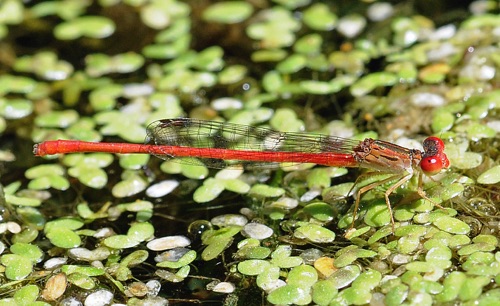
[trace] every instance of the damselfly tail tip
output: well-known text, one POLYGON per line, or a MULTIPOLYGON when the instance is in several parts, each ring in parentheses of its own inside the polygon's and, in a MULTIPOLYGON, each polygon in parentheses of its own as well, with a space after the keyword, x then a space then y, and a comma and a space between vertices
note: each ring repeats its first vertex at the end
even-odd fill
POLYGON ((34 144, 33 149, 33 154, 36 156, 41 156, 44 154, 41 154, 40 145, 41 144, 34 144))
POLYGON ((43 142, 35 144, 34 143, 33 150, 33 154, 36 156, 45 156, 50 154, 48 151, 48 149, 47 142, 43 142))

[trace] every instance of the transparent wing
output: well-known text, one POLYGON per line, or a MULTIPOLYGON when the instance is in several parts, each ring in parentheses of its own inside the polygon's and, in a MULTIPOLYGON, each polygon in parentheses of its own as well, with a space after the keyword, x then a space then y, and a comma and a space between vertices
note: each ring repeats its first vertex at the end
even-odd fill
MULTIPOLYGON (((260 152, 293 152, 298 154, 307 153, 331 153, 350 154, 360 141, 318 134, 294 133, 280 132, 268 128, 186 118, 156 120, 147 127, 147 143, 159 145, 193 148, 193 157, 197 157, 197 149, 203 148, 224 149, 226 158, 222 159, 216 155, 197 159, 189 158, 178 159, 180 163, 198 164, 213 168, 225 168, 229 165, 240 165, 253 168, 275 168, 278 164, 272 159, 273 154, 266 154, 261 161, 251 161, 245 160, 248 155, 260 152)), ((160 154, 156 152, 151 153, 163 159, 176 158, 175 154, 170 153, 160 154)), ((315 161, 305 157, 300 162, 306 163, 315 161)))

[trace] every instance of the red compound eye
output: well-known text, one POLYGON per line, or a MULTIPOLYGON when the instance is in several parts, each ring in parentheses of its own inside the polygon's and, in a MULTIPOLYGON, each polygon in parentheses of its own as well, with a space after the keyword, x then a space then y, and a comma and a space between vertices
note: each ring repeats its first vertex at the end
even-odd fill
POLYGON ((438 173, 443 169, 445 169, 449 167, 450 163, 447 157, 444 153, 433 156, 429 156, 422 158, 421 162, 420 163, 420 167, 424 172, 425 174, 430 175, 434 175, 438 173))
POLYGON ((443 165, 442 161, 439 157, 435 156, 431 156, 429 157, 425 157, 421 160, 420 165, 421 169, 428 175, 433 175, 438 173, 443 169, 443 165))
POLYGON ((432 136, 427 138, 426 138, 423 143, 424 152, 429 156, 435 156, 439 155, 444 153, 443 152, 445 147, 444 143, 441 139, 437 137, 432 136))
POLYGON ((444 151, 444 142, 440 138, 431 136, 425 139, 423 144, 424 152, 423 157, 420 163, 421 169, 428 175, 433 175, 439 173, 443 169, 449 167, 450 163, 444 151))

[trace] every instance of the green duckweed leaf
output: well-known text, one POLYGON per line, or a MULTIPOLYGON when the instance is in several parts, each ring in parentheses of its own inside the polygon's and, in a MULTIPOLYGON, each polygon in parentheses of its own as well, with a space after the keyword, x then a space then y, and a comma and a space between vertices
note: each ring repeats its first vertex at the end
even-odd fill
POLYGON ((105 38, 109 36, 114 33, 115 29, 115 25, 112 20, 101 16, 83 16, 64 22, 58 24, 54 29, 54 36, 59 39, 64 40, 73 40, 84 36, 92 38, 105 38))
POLYGON ((317 202, 315 203, 311 203, 304 207, 303 211, 318 220, 322 222, 326 222, 330 221, 334 218, 335 214, 333 209, 332 206, 326 203, 322 202, 317 202))
POLYGON ((351 86, 350 90, 353 95, 357 97, 366 95, 374 89, 381 86, 391 86, 398 82, 398 77, 394 74, 386 72, 376 72, 363 77, 356 82, 351 86))
MULTIPOLYGON (((182 59, 182 55, 189 51, 189 45, 191 42, 191 37, 188 35, 184 35, 170 43, 150 44, 145 47, 142 52, 146 57, 154 59, 167 59, 179 57, 182 59)), ((168 81, 167 77, 164 81, 168 81)))
POLYGON ((79 236, 72 230, 66 228, 60 227, 52 229, 46 233, 47 237, 53 245, 63 248, 67 249, 76 247, 81 244, 81 240, 79 236))
POLYGON ((63 159, 64 164, 69 167, 75 167, 82 166, 98 168, 104 168, 108 166, 112 163, 114 159, 113 155, 106 153, 90 153, 88 154, 73 154, 65 155, 63 159))
POLYGON ((466 131, 469 139, 472 139, 473 141, 477 141, 484 138, 490 138, 494 137, 497 133, 494 129, 490 127, 483 124, 475 123, 473 123, 468 126, 466 131))
POLYGON ((272 291, 267 297, 268 302, 272 304, 288 304, 305 305, 309 304, 312 300, 308 290, 292 285, 286 285, 278 288, 272 291))
POLYGON ((203 50, 198 54, 193 63, 193 67, 194 67, 200 70, 215 71, 219 71, 224 67, 224 63, 223 59, 224 51, 221 47, 217 46, 213 46, 203 50))
POLYGON ((496 184, 500 182, 500 166, 494 166, 481 174, 477 179, 478 183, 483 184, 496 184))
POLYGON ((331 301, 335 298, 338 293, 338 289, 335 287, 334 283, 328 280, 321 280, 317 282, 312 286, 312 296, 313 302, 319 305, 329 305, 331 301))
POLYGON ((218 77, 219 79, 219 83, 222 84, 232 84, 240 81, 244 78, 248 71, 248 70, 245 66, 241 65, 232 65, 226 67, 220 72, 218 77))
POLYGON ((268 71, 264 76, 262 81, 263 85, 267 92, 272 93, 276 93, 280 91, 284 84, 283 78, 282 77, 279 73, 278 71, 268 71))
POLYGON ((197 255, 196 251, 192 250, 190 250, 185 254, 177 261, 164 261, 157 263, 157 267, 176 269, 180 268, 183 266, 188 265, 196 259, 197 255))
POLYGON ((276 67, 277 70, 283 74, 290 74, 295 73, 299 71, 306 66, 307 60, 305 56, 297 54, 293 54, 284 60, 279 63, 276 67))
POLYGON ((330 11, 329 6, 323 3, 317 3, 308 8, 304 13, 304 23, 309 27, 315 30, 326 31, 330 31, 334 29, 337 23, 338 19, 336 15, 330 11))
POLYGON ((248 18, 253 12, 253 8, 251 4, 247 2, 243 1, 231 1, 229 2, 222 2, 213 4, 208 7, 203 13, 202 17, 205 21, 223 23, 227 24, 231 24, 241 22, 248 18))
POLYGON ((34 285, 29 285, 22 287, 18 290, 17 289, 14 295, 14 299, 18 306, 19 305, 33 305, 37 304, 33 302, 37 299, 39 294, 39 290, 38 286, 34 285))
POLYGON ((242 180, 234 179, 228 179, 224 181, 224 185, 226 190, 242 194, 249 192, 251 186, 242 180))
POLYGON ((436 297, 437 300, 441 302, 451 301, 456 299, 467 277, 465 273, 457 271, 452 272, 446 276, 443 282, 443 290, 436 297))
POLYGON ((322 37, 318 34, 309 34, 300 38, 295 42, 294 47, 293 46, 295 52, 305 54, 316 54, 320 52, 323 41, 322 37))
POLYGON ((64 128, 68 127, 73 124, 79 119, 79 115, 76 111, 72 110, 67 110, 63 111, 55 111, 49 112, 45 114, 37 116, 35 119, 35 124, 40 127, 53 128, 64 128))
POLYGON ((150 159, 150 155, 146 154, 127 154, 125 155, 121 155, 119 160, 121 168, 132 170, 138 170, 145 166, 149 160, 150 159))
POLYGON ((304 261, 301 257, 295 256, 292 256, 288 257, 284 257, 274 258, 271 260, 272 264, 284 269, 291 268, 298 266, 304 263, 304 261))
POLYGON ((54 229, 59 228, 63 228, 71 230, 75 230, 79 229, 84 225, 83 221, 80 220, 75 218, 60 218, 62 219, 58 219, 51 221, 47 222, 45 226, 44 231, 47 233, 54 229))
MULTIPOLYGON (((489 244, 496 247, 499 243, 499 241, 497 237, 493 235, 482 234, 473 238, 472 241, 475 243, 484 243, 489 244)), ((500 255, 500 253, 497 254, 500 255)))
POLYGON ((6 194, 5 197, 5 201, 10 204, 12 205, 21 206, 27 206, 36 207, 41 205, 41 200, 32 198, 13 196, 15 195, 6 194))
POLYGON ((46 176, 55 175, 64 175, 65 173, 64 169, 59 165, 41 165, 33 167, 32 167, 25 172, 25 176, 29 179, 33 179, 46 176))
POLYGON ((112 188, 112 193, 114 197, 120 198, 129 197, 134 195, 143 191, 147 188, 148 184, 145 178, 137 174, 138 175, 129 175, 126 179, 119 182, 112 188))
POLYGON ((375 252, 370 250, 366 250, 358 248, 353 246, 352 248, 347 247, 340 251, 339 251, 338 255, 339 255, 335 260, 335 266, 338 267, 343 267, 347 266, 351 264, 355 261, 360 258, 368 258, 376 256, 378 254, 375 252))
POLYGON ((88 276, 98 276, 106 274, 104 268, 101 268, 89 266, 69 265, 65 265, 61 267, 61 271, 68 275, 70 275, 76 273, 88 276))
POLYGON ((94 289, 96 285, 95 281, 90 276, 80 273, 76 272, 71 274, 67 277, 68 282, 80 288, 88 290, 94 289))
POLYGON ((137 265, 143 262, 148 259, 149 253, 149 252, 145 250, 137 250, 128 255, 122 260, 120 264, 125 266, 130 267, 137 265))
POLYGON ((374 227, 378 227, 386 225, 391 222, 391 212, 388 210, 387 205, 383 199, 379 199, 381 200, 374 201, 372 205, 369 206, 364 218, 366 224, 374 227))
POLYGON ((27 116, 32 113, 33 109, 33 105, 31 101, 24 99, 8 99, 2 98, 4 99, 0 99, 0 114, 6 119, 18 119, 23 118, 27 116))
POLYGON ((206 261, 212 260, 213 259, 220 255, 223 251, 229 247, 233 241, 233 237, 222 237, 215 240, 213 241, 209 244, 207 246, 203 251, 201 255, 201 258, 206 261))
POLYGON ((31 207, 17 207, 16 211, 23 223, 34 227, 40 230, 44 228, 43 227, 46 221, 44 216, 38 209, 31 207))
POLYGON ((408 254, 412 253, 419 247, 420 243, 420 237, 417 235, 406 235, 408 236, 401 237, 398 241, 398 251, 402 253, 403 254, 408 254))
POLYGON ((361 273, 361 272, 360 268, 356 265, 349 265, 347 266, 342 268, 334 272, 329 278, 334 284, 337 289, 339 289, 345 287, 354 281, 361 273))
POLYGON ((448 216, 444 216, 437 218, 433 223, 435 226, 444 231, 455 234, 468 234, 471 230, 469 225, 462 221, 448 216))
POLYGON ((477 252, 490 252, 494 250, 495 248, 496 247, 490 244, 484 243, 479 242, 481 243, 475 243, 468 245, 464 246, 458 251, 458 255, 465 256, 473 254, 477 252))
POLYGON ((188 4, 182 2, 172 1, 152 1, 154 2, 149 2, 141 8, 140 12, 142 22, 148 26, 154 29, 159 30, 167 28, 171 25, 176 23, 177 19, 188 16, 190 12, 188 4))
POLYGON ((162 31, 156 35, 155 40, 156 42, 161 43, 172 42, 178 39, 182 39, 188 35, 191 28, 191 20, 188 18, 178 18, 174 23, 170 24, 170 26, 162 31))
POLYGON ((29 259, 33 262, 37 262, 41 261, 43 257, 43 253, 38 246, 26 243, 14 243, 10 248, 11 252, 14 254, 21 255, 29 259))
MULTIPOLYGON (((184 163, 180 165, 181 170, 180 172, 185 176, 188 178, 195 179, 203 179, 207 177, 209 172, 207 167, 203 166, 202 167, 200 162, 196 163, 196 161, 192 164, 188 164, 191 162, 187 161, 186 161, 185 165, 184 163)), ((190 158, 183 158, 184 161, 190 158)))
POLYGON ((312 170, 310 174, 307 177, 307 182, 308 188, 313 189, 322 189, 330 187, 331 181, 330 177, 330 173, 331 171, 327 168, 317 168, 312 170))
POLYGON ((27 277, 32 272, 33 268, 33 263, 30 258, 15 254, 5 254, 0 257, 0 261, 5 267, 5 275, 8 279, 13 280, 21 280, 27 277))
MULTIPOLYGON (((268 288, 274 286, 278 281, 279 283, 280 272, 280 268, 276 266, 272 265, 266 265, 262 270, 262 272, 257 275, 256 282, 259 287, 263 289, 268 288)), ((245 267, 241 267, 245 270, 248 270, 252 267, 249 265, 245 267)))
POLYGON ((462 143, 453 143, 447 144, 446 153, 452 165, 457 168, 462 169, 471 169, 477 167, 481 164, 483 160, 483 156, 481 154, 474 152, 466 151, 467 149, 468 143, 460 142, 462 143))
POLYGON ((253 259, 251 260, 247 260, 243 261, 238 264, 238 271, 245 275, 254 276, 254 275, 258 275, 264 272, 267 268, 271 266, 272 265, 268 262, 270 261, 263 260, 253 259))
POLYGON ((31 93, 37 86, 37 82, 31 78, 27 77, 7 75, 2 75, 0 78, 0 93, 4 94, 10 92, 14 93, 27 94, 31 93))
POLYGON ((273 50, 259 50, 252 53, 252 61, 257 62, 277 62, 283 59, 287 56, 287 52, 283 50, 279 49, 275 49, 273 50))
POLYGON ((431 124, 432 130, 436 133, 438 133, 449 130, 451 128, 452 128, 455 121, 455 116, 451 113, 442 111, 435 114, 432 119, 432 126, 431 124))
POLYGON ((49 80, 63 80, 69 77, 69 76, 73 71, 74 69, 71 64, 65 61, 59 59, 55 53, 46 51, 43 51, 38 53, 33 56, 24 56, 18 59, 13 67, 18 71, 23 72, 34 72, 38 76, 44 79, 49 80))
POLYGON ((294 232, 294 236, 301 239, 307 239, 313 242, 318 243, 332 243, 335 239, 335 233, 328 229, 316 224, 308 224, 297 228, 294 232))
POLYGON ((65 20, 73 19, 82 14, 89 5, 89 3, 84 3, 69 1, 71 2, 63 2, 59 3, 55 2, 42 2, 35 5, 31 8, 30 13, 34 16, 39 18, 54 15, 56 15, 65 20))
POLYGON ((175 283, 183 281, 189 274, 190 270, 190 267, 191 266, 188 265, 181 267, 175 274, 169 271, 159 269, 154 273, 163 279, 167 280, 167 281, 175 283))
POLYGON ((480 296, 483 291, 483 287, 490 283, 490 277, 478 276, 480 277, 470 277, 465 279, 459 292, 458 296, 460 300, 465 301, 476 299, 480 296))
MULTIPOLYGON (((122 95, 123 91, 122 86, 116 85, 109 85, 102 88, 98 88, 91 92, 89 96, 89 101, 93 108, 97 111, 111 110, 116 104, 118 98, 122 95)), ((92 74, 97 74, 97 72, 92 72, 92 74)), ((88 71, 91 68, 87 68, 88 71)))
POLYGON ((108 179, 107 175, 105 171, 99 168, 91 166, 83 165, 82 166, 74 167, 68 169, 68 174, 74 177, 78 178, 81 183, 91 188, 100 189, 107 185, 108 179))
POLYGON ((203 244, 207 245, 212 243, 217 242, 218 239, 224 239, 233 237, 241 231, 241 227, 239 226, 229 226, 216 230, 211 230, 205 231, 202 235, 202 240, 203 244))
POLYGON ((260 246, 245 246, 238 250, 238 251, 235 256, 240 258, 251 259, 264 259, 268 257, 271 253, 271 251, 269 248, 260 246))
POLYGON ((410 271, 421 273, 427 273, 433 271, 434 271, 435 267, 432 263, 419 261, 414 261, 407 264, 406 263, 406 268, 409 272, 410 271))
POLYGON ((197 188, 193 195, 193 200, 198 203, 204 203, 209 202, 213 200, 219 196, 225 189, 225 181, 223 180, 213 178, 209 178, 203 182, 203 185, 197 188))
POLYGON ((130 248, 138 245, 140 242, 126 235, 117 235, 106 238, 103 242, 104 244, 105 245, 111 248, 117 249, 130 248))
POLYGON ((281 188, 273 187, 267 185, 261 184, 256 184, 251 187, 251 188, 249 192, 251 195, 262 197, 277 197, 283 195, 285 192, 285 190, 281 188))
POLYGON ((318 274, 315 268, 309 265, 299 265, 301 266, 294 267, 288 274, 287 280, 287 284, 292 285, 306 289, 314 285, 318 280, 318 274))
POLYGON ((137 222, 133 224, 132 225, 127 232, 127 236, 130 238, 140 242, 144 241, 150 238, 154 235, 154 226, 147 222, 137 222))
POLYGON ((3 24, 17 24, 21 22, 22 22, 23 18, 24 8, 22 4, 15 1, 13 1, 7 0, 2 6, 0 12, 1 13, 0 22, 3 24))

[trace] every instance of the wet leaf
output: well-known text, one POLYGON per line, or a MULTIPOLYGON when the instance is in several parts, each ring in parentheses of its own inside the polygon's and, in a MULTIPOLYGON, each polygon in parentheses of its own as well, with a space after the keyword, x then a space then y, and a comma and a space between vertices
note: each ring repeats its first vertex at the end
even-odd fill
POLYGON ((13 254, 6 254, 0 257, 0 261, 5 267, 5 275, 8 279, 13 280, 21 280, 27 277, 31 273, 33 268, 33 264, 31 260, 27 257, 21 255, 13 254))
POLYGON ((216 3, 209 6, 203 13, 202 17, 205 21, 222 23, 229 24, 241 22, 250 16, 253 12, 253 8, 251 4, 243 1, 232 1, 230 2, 226 2, 216 3))
POLYGON ((306 289, 312 286, 316 283, 318 279, 318 275, 316 270, 312 266, 308 265, 301 265, 296 267, 295 267, 288 273, 287 284, 292 285, 306 289))
POLYGON ((268 302, 275 304, 292 304, 305 305, 310 303, 312 299, 310 295, 309 296, 309 291, 297 286, 287 284, 287 285, 278 288, 270 293, 267 297, 268 302))
POLYGON ((179 235, 175 236, 169 236, 158 238, 152 240, 147 243, 147 248, 154 251, 161 251, 176 248, 190 246, 191 242, 187 237, 179 235))
POLYGON ((339 289, 345 287, 351 283, 360 275, 361 271, 359 267, 355 265, 350 265, 345 267, 344 267, 334 272, 329 278, 334 284, 337 289, 339 289))
POLYGON ((136 246, 141 242, 139 241, 138 241, 126 235, 117 235, 106 238, 104 241, 104 245, 108 246, 108 247, 116 249, 129 248, 136 246))
POLYGON ((295 237, 303 239, 307 239, 313 242, 320 243, 329 243, 335 240, 335 233, 319 225, 315 224, 307 224, 309 225, 302 226, 295 230, 294 235, 295 237))
POLYGON ((196 251, 192 250, 190 251, 189 251, 185 254, 177 261, 163 261, 158 263, 157 265, 158 267, 176 269, 180 268, 183 266, 188 265, 196 259, 197 255, 196 251))
POLYGON ((252 259, 254 260, 247 260, 243 261, 238 264, 238 271, 242 273, 243 274, 251 276, 252 275, 258 275, 263 272, 271 265, 268 261, 264 260, 252 259))
POLYGON ((141 242, 146 240, 150 238, 154 235, 154 228, 150 223, 146 222, 136 222, 131 226, 127 233, 127 236, 137 241, 141 242))
POLYGON ((76 247, 81 244, 81 240, 79 236, 74 231, 67 228, 58 227, 53 229, 52 229, 45 234, 50 241, 50 242, 56 246, 67 249, 76 247))
POLYGON ((439 228, 440 229, 450 233, 457 234, 466 234, 470 232, 470 228, 466 223, 455 218, 454 218, 447 216, 442 216, 434 221, 433 224, 439 228))
POLYGON ((277 197, 283 195, 285 191, 284 189, 280 188, 271 187, 266 185, 260 184, 256 184, 251 187, 249 193, 256 196, 265 197, 277 197))
POLYGON ((202 186, 197 189, 193 195, 193 200, 199 203, 203 203, 211 201, 218 197, 225 189, 225 184, 223 180, 219 180, 210 178, 205 180, 202 186))
POLYGON ((478 183, 483 184, 497 184, 500 180, 500 166, 495 166, 484 172, 477 178, 478 183))
POLYGON ((104 38, 110 36, 115 30, 115 26, 113 22, 109 19, 101 16, 84 16, 73 19, 69 21, 58 24, 54 29, 54 36, 59 39, 64 40, 71 40, 79 38, 82 36, 85 36, 93 38, 104 38))
POLYGON ((319 305, 328 305, 338 293, 338 291, 333 282, 332 282, 328 280, 321 280, 317 282, 312 286, 312 296, 313 302, 319 305))
POLYGON ((315 30, 330 31, 336 26, 338 17, 334 13, 330 11, 330 8, 326 4, 322 3, 317 3, 308 8, 304 13, 304 21, 306 25, 315 30))
POLYGON ((38 287, 35 285, 28 285, 23 287, 16 291, 14 295, 14 299, 17 305, 34 305, 38 304, 34 301, 38 298, 39 291, 38 287))
POLYGON ((201 255, 201 258, 206 261, 212 260, 213 259, 219 256, 224 250, 230 246, 233 241, 233 237, 221 237, 207 245, 207 246, 203 251, 201 255))

